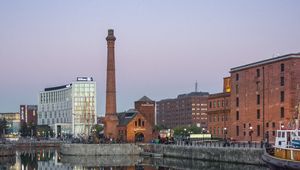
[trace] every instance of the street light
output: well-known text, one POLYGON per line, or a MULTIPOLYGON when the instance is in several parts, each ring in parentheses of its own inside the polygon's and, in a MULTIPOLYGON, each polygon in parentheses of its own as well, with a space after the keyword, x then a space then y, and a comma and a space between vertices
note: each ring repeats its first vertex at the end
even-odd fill
POLYGON ((281 130, 284 129, 284 125, 282 123, 281 128, 281 130))
POLYGON ((224 140, 228 139, 226 138, 227 132, 227 128, 225 126, 223 130, 224 130, 224 140))
POLYGON ((250 141, 252 144, 252 139, 253 127, 251 125, 249 128, 250 129, 249 133, 250 135, 250 141))

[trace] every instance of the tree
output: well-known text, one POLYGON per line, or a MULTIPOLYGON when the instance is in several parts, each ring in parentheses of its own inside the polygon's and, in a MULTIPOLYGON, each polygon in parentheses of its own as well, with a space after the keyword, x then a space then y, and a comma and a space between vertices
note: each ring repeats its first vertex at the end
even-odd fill
POLYGON ((104 127, 98 124, 95 124, 91 129, 93 141, 95 143, 99 143, 99 138, 100 138, 99 134, 100 134, 102 130, 103 132, 104 127))
POLYGON ((4 135, 6 130, 8 127, 8 125, 6 119, 4 118, 5 119, 0 119, 0 133, 2 137, 4 135))
POLYGON ((25 137, 29 135, 29 129, 26 122, 23 122, 21 125, 20 132, 22 137, 25 137))
POLYGON ((159 132, 161 130, 166 129, 168 128, 164 125, 155 125, 154 128, 154 130, 159 132))
POLYGON ((174 135, 177 136, 189 136, 191 134, 198 134, 202 132, 201 128, 198 127, 194 125, 190 126, 179 126, 174 128, 174 135))

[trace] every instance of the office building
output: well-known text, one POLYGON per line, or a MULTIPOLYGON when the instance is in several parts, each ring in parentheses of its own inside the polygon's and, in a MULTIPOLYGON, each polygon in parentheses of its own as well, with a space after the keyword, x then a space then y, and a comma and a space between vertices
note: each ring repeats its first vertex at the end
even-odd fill
POLYGON ((38 125, 49 125, 52 129, 56 136, 66 135, 81 136, 86 136, 90 134, 91 127, 96 123, 97 116, 96 103, 96 84, 91 77, 78 77, 76 81, 70 84, 54 87, 46 88, 40 92, 39 99, 38 121, 38 125))

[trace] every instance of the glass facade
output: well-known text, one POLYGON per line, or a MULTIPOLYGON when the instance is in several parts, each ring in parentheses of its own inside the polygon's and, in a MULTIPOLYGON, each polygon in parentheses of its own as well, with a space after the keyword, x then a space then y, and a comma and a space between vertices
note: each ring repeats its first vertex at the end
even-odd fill
POLYGON ((92 81, 76 81, 71 84, 63 86, 48 88, 41 92, 39 98, 38 125, 49 125, 56 132, 53 132, 57 135, 71 134, 75 136, 85 136, 90 134, 90 130, 92 126, 96 123, 97 116, 96 115, 96 83, 92 81))
POLYGON ((89 135, 91 128, 96 122, 96 84, 94 83, 88 82, 76 82, 73 86, 73 97, 72 95, 73 103, 73 111, 74 127, 73 127, 76 134, 83 135, 89 135))

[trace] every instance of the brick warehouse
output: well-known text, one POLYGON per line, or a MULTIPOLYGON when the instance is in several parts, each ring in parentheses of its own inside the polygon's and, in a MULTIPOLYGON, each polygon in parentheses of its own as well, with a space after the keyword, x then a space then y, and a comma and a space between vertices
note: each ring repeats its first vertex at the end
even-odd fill
POLYGON ((178 126, 188 126, 195 125, 202 128, 207 128, 207 100, 209 93, 205 92, 191 92, 193 93, 178 95, 178 97, 173 99, 165 99, 157 102, 157 111, 156 109, 157 115, 157 124, 166 126, 168 128, 174 128, 178 126))
POLYGON ((226 77, 228 78, 224 78, 224 89, 222 93, 210 94, 208 98, 208 109, 207 113, 208 117, 208 127, 209 133, 211 133, 213 137, 221 138, 225 138, 227 134, 227 128, 231 125, 227 122, 229 122, 230 112, 230 90, 231 92, 230 83, 230 77, 226 77))
POLYGON ((297 117, 297 106, 299 105, 300 97, 300 53, 295 54, 289 54, 249 64, 233 68, 230 70, 231 76, 231 115, 229 119, 231 126, 228 127, 228 136, 240 141, 260 141, 267 138, 274 143, 276 130, 281 128, 294 128, 296 127, 294 119, 297 117))

